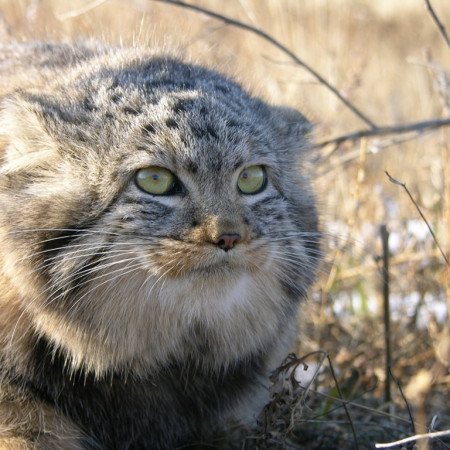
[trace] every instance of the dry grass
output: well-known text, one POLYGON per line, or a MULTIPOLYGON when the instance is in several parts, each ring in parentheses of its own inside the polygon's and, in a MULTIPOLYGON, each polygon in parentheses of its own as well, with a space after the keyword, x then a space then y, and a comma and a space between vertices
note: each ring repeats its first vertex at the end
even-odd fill
MULTIPOLYGON (((384 172, 405 183, 431 225, 444 252, 450 253, 450 129, 444 128, 432 131, 376 137, 320 148, 316 153, 318 175, 316 182, 321 207, 327 257, 312 299, 303 310, 297 355, 324 348, 329 354, 345 398, 361 406, 348 406, 357 433, 360 448, 373 448, 375 442, 393 440, 414 433, 399 387, 393 382, 391 403, 384 403, 384 338, 381 295, 382 291, 380 224, 386 224, 390 233, 390 266, 392 371, 410 404, 416 432, 450 429, 450 271, 418 212, 402 188, 390 182, 384 172)), ((194 3, 247 23, 268 33, 313 67, 377 125, 394 125, 450 116, 450 50, 421 0, 389 1, 351 0, 190 0, 194 3)), ((0 40, 31 39, 68 40, 90 38, 174 49, 196 61, 213 65, 239 79, 245 86, 273 103, 288 104, 302 110, 317 124, 315 142, 367 128, 336 96, 279 50, 256 35, 195 12, 151 0, 110 1, 0 0, 0 40)), ((324 359, 308 393, 294 382, 284 381, 283 390, 276 390, 271 412, 262 419, 262 427, 247 445, 256 448, 355 448, 355 443, 340 401, 328 398, 337 394, 329 363, 324 359)), ((446 0, 433 0, 433 6, 446 27, 450 29, 450 3, 446 0)), ((419 441, 417 448, 450 448, 448 440, 419 441)))

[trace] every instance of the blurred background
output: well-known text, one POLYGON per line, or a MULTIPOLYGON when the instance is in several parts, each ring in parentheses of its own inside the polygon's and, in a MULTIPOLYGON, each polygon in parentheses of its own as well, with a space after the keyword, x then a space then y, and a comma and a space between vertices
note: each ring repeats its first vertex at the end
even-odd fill
MULTIPOLYGON (((199 6, 261 30, 294 54, 303 65, 259 34, 194 10, 159 1, 147 0, 52 0, 0 0, 0 42, 35 40, 68 41, 92 39, 121 44, 141 44, 207 65, 233 76, 249 90, 273 104, 285 104, 299 109, 315 124, 310 159, 321 214, 324 259, 319 279, 299 319, 301 330, 295 352, 300 356, 319 349, 327 351, 334 365, 338 382, 349 388, 346 399, 371 409, 354 408, 363 448, 373 448, 373 441, 388 440, 421 432, 450 429, 450 265, 450 127, 413 127, 411 132, 384 134, 324 144, 328 140, 365 130, 450 118, 450 48, 426 7, 426 0, 202 0, 190 0, 188 4, 199 6), (391 355, 387 356, 384 306, 382 225, 387 229, 389 251, 385 256, 389 264, 390 338, 391 355), (318 73, 361 113, 357 115, 310 71, 308 67, 318 73), (391 182, 385 172, 405 184, 417 207, 403 187, 391 182), (405 396, 416 426, 414 430, 406 407, 405 396), (418 211, 417 206, 428 221, 436 240, 418 211), (385 387, 388 378, 392 386, 388 399, 385 387), (386 373, 386 357, 393 376, 386 373)), ((349 428, 340 424, 342 409, 331 408, 329 399, 308 393, 308 411, 297 409, 295 416, 300 428, 308 421, 320 426, 321 446, 316 435, 302 447, 300 436, 295 438, 291 424, 287 424, 293 448, 343 448, 353 439, 340 430, 349 428), (338 445, 336 435, 344 440, 338 445)), ((331 396, 335 384, 327 364, 308 363, 317 368, 313 391, 331 396)), ((450 1, 432 0, 434 12, 450 32, 450 1)), ((448 439, 419 442, 419 448, 450 448, 448 439)))

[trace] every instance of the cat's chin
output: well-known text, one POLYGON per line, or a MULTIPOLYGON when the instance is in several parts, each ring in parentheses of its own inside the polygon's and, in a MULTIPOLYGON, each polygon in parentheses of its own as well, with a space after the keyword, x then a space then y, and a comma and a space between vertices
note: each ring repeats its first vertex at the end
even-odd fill
POLYGON ((194 280, 201 276, 203 280, 207 279, 210 281, 214 282, 214 279, 226 281, 237 281, 243 273, 250 269, 250 265, 241 259, 233 258, 219 258, 205 261, 200 261, 193 265, 188 267, 181 271, 174 270, 166 273, 164 276, 168 278, 194 280))

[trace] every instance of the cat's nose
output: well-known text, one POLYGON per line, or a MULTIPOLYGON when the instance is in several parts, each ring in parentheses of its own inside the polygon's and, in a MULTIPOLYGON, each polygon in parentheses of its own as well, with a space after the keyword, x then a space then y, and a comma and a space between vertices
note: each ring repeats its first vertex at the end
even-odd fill
POLYGON ((238 243, 242 240, 242 238, 240 234, 236 233, 224 233, 219 236, 215 242, 216 245, 225 251, 227 251, 231 249, 238 243))

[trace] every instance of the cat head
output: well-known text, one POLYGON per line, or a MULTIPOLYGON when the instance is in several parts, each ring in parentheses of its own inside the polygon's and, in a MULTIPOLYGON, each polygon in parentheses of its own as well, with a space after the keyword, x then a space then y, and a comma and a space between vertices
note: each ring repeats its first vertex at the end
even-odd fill
POLYGON ((273 340, 313 281, 317 258, 317 222, 313 196, 302 163, 310 125, 301 114, 288 108, 273 107, 245 93, 238 84, 212 71, 165 58, 131 58, 125 54, 92 61, 67 75, 46 90, 19 92, 4 100, 0 127, 5 144, 0 184, 0 222, 4 255, 4 272, 16 289, 30 326, 64 352, 72 365, 101 373, 112 368, 161 365, 207 346, 211 357, 227 363, 259 350, 273 340))

